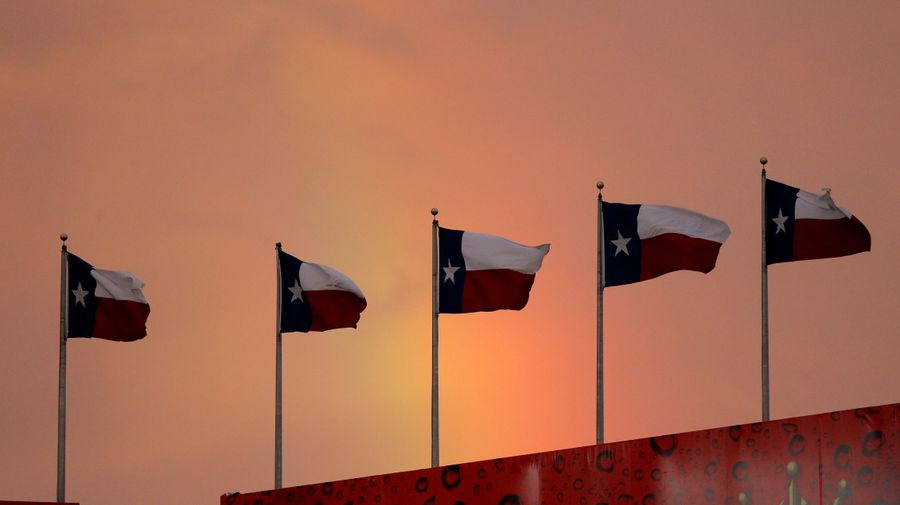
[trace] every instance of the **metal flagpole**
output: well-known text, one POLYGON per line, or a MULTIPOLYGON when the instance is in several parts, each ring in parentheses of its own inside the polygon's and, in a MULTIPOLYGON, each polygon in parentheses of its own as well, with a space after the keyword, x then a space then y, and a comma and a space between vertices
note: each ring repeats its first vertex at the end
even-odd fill
POLYGON ((603 310, 604 266, 602 202, 602 190, 605 184, 599 180, 596 185, 598 190, 597 209, 597 331, 596 395, 596 445, 602 444, 604 439, 604 407, 603 362, 603 310))
POLYGON ((67 325, 67 276, 68 272, 67 263, 67 249, 66 242, 68 235, 64 233, 59 236, 62 242, 61 251, 61 281, 60 304, 60 340, 59 363, 58 410, 58 441, 57 464, 57 502, 65 502, 65 466, 66 444, 66 355, 67 325))
POLYGON ((275 489, 282 489, 282 336, 280 324, 281 312, 281 274, 279 254, 281 250, 281 243, 277 241, 275 245, 276 253, 276 321, 275 325, 276 345, 276 380, 275 405, 275 489))
POLYGON ((439 269, 438 238, 438 208, 434 208, 430 210, 433 216, 432 229, 432 383, 431 406, 431 467, 439 466, 439 394, 438 327, 439 306, 438 273, 439 269))
POLYGON ((769 353, 768 330, 768 292, 766 246, 766 218, 767 214, 766 201, 766 171, 765 167, 768 161, 766 157, 761 157, 760 162, 762 166, 761 175, 761 334, 761 372, 762 394, 762 421, 770 421, 769 372, 769 353))

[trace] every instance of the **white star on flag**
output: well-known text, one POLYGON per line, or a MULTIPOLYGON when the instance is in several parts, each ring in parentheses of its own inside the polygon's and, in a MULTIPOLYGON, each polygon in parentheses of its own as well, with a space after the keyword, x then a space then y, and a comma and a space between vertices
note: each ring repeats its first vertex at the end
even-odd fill
POLYGON ((302 297, 302 291, 299 282, 298 278, 295 282, 294 286, 287 288, 292 294, 292 298, 290 304, 299 299, 301 303, 305 303, 302 297))
POLYGON ((772 219, 775 223, 777 227, 775 232, 776 236, 779 232, 786 232, 785 223, 789 218, 789 216, 784 216, 780 207, 779 209, 778 217, 772 219))
POLYGON ((624 252, 626 255, 630 255, 627 248, 627 244, 631 241, 632 238, 623 237, 620 230, 617 230, 618 238, 610 241, 616 248, 614 256, 617 256, 620 252, 624 252))
POLYGON ((85 296, 90 293, 82 289, 81 283, 79 282, 76 290, 72 291, 75 297, 75 301, 76 305, 79 304, 86 307, 85 296))
POLYGON ((461 267, 453 267, 448 257, 448 267, 442 267, 445 273, 445 277, 444 282, 450 281, 455 284, 455 272, 461 267))

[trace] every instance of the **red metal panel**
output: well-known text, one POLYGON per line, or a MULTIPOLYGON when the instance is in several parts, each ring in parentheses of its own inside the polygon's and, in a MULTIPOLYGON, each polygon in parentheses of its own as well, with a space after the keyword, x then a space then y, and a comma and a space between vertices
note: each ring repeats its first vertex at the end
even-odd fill
POLYGON ((280 505, 284 504, 391 505, 399 504, 444 505, 496 504, 501 505, 685 505, 706 504, 747 505, 900 505, 900 403, 884 406, 729 427, 455 465, 443 467, 221 497, 221 505, 280 505))

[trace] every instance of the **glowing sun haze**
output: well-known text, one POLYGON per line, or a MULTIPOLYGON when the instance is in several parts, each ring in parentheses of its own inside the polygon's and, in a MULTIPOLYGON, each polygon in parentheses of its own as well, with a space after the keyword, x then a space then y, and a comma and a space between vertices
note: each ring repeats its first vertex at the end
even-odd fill
POLYGON ((596 186, 603 179, 607 201, 683 206, 727 221, 733 232, 710 275, 682 272, 605 292, 607 438, 618 440, 759 420, 759 156, 768 155, 770 177, 815 192, 824 186, 870 228, 873 252, 844 258, 774 265, 769 273, 773 418, 900 401, 898 326, 900 234, 900 99, 899 2, 507 2, 119 2, 5 1, 0 6, 0 244, 0 499, 51 500, 55 493, 59 270, 59 233, 67 231, 71 250, 97 267, 130 270, 144 280, 152 310, 146 339, 130 344, 85 340, 69 341, 68 499, 88 504, 215 503, 222 492, 273 487, 275 241, 298 258, 330 265, 352 277, 369 299, 358 330, 285 335, 285 485, 293 485, 424 467, 429 464, 431 207, 439 207, 442 225, 504 236, 526 245, 552 243, 525 311, 441 316, 441 426, 443 464, 591 444, 594 436, 596 186))

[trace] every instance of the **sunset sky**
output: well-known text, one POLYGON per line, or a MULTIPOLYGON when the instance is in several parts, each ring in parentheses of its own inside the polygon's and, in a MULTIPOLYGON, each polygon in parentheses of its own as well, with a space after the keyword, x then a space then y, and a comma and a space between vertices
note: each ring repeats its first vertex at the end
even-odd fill
POLYGON ((725 220, 733 230, 712 273, 681 272, 605 291, 607 420, 608 441, 757 421, 760 414, 760 155, 769 157, 769 177, 813 192, 829 186, 836 201, 859 217, 872 233, 872 252, 843 258, 773 265, 769 275, 773 419, 900 401, 900 3, 894 0, 781 2, 451 1, 429 2, 87 2, 10 0, 0 7, 0 500, 51 500, 55 498, 60 232, 68 232, 70 250, 100 268, 130 270, 143 280, 152 311, 146 339, 133 343, 73 339, 68 345, 68 499, 88 505, 212 504, 226 491, 254 491, 273 487, 275 241, 300 259, 331 265, 354 279, 369 300, 358 329, 284 335, 284 481, 287 486, 426 467, 430 464, 431 214, 436 206, 443 226, 495 234, 529 245, 552 243, 525 310, 441 316, 441 456, 444 464, 593 444, 594 439, 596 180, 604 180, 606 201, 682 206, 725 220))

